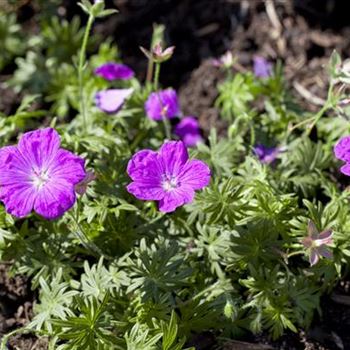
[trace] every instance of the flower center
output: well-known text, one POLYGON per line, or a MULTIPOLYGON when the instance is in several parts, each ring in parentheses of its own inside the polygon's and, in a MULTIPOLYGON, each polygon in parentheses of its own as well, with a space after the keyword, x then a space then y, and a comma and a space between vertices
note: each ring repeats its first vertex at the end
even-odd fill
POLYGON ((47 182, 49 181, 50 177, 47 170, 33 170, 33 174, 31 178, 33 185, 39 190, 44 187, 47 182))
POLYGON ((178 182, 175 176, 164 176, 162 183, 162 185, 163 189, 167 192, 169 192, 177 188, 178 186, 178 182))

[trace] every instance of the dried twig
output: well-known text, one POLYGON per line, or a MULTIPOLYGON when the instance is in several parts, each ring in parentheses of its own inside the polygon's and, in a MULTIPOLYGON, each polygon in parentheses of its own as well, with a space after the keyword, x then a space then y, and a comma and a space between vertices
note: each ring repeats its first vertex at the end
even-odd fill
POLYGON ((323 106, 326 102, 327 101, 313 94, 300 84, 296 81, 294 81, 293 84, 293 86, 298 93, 305 99, 312 104, 319 106, 323 106))

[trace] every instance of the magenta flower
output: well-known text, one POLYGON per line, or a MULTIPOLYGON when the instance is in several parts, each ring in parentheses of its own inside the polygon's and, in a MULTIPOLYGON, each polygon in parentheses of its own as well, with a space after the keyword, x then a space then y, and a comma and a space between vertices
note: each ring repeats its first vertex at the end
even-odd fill
POLYGON ((253 68, 255 76, 261 78, 267 78, 271 76, 272 74, 272 64, 269 62, 263 57, 259 56, 255 56, 253 59, 253 68))
POLYGON ((179 111, 179 107, 178 102, 176 91, 170 88, 158 91, 150 94, 145 104, 145 111, 148 117, 153 120, 160 120, 164 117, 171 119, 178 115, 179 111))
POLYGON ((184 117, 176 126, 174 132, 177 136, 179 136, 187 147, 193 147, 203 140, 200 131, 199 124, 196 118, 195 118, 191 116, 187 116, 189 117, 184 117))
POLYGON ((115 113, 119 111, 122 107, 126 99, 131 96, 134 90, 132 87, 128 89, 112 89, 99 91, 95 96, 95 102, 98 108, 107 113, 115 113))
POLYGON ((334 153, 336 157, 337 158, 345 162, 346 164, 341 167, 340 170, 343 174, 350 176, 350 136, 346 136, 341 138, 335 146, 334 149, 334 153))
POLYGON ((17 146, 8 146, 0 148, 0 199, 5 205, 7 212, 17 217, 26 217, 32 210, 47 219, 54 219, 61 216, 74 205, 76 199, 74 186, 85 178, 84 160, 70 152, 60 148, 60 138, 57 132, 51 128, 47 128, 24 133, 20 139, 17 146))
POLYGON ((260 161, 262 163, 266 164, 270 164, 274 162, 281 150, 277 147, 272 147, 270 148, 265 146, 261 144, 259 144, 254 147, 254 152, 260 161))
POLYGON ((134 71, 126 65, 118 63, 109 62, 104 64, 100 66, 95 69, 95 74, 105 79, 110 81, 115 80, 126 80, 131 79, 134 75, 134 71))
POLYGON ((159 201, 159 210, 163 212, 172 212, 178 207, 193 201, 195 190, 200 190, 209 184, 210 180, 210 169, 204 162, 195 159, 189 160, 187 149, 182 141, 168 141, 163 144, 158 152, 150 150, 142 150, 136 153, 128 163, 127 171, 133 182, 127 186, 127 190, 137 198, 143 200, 154 200, 159 201))
POLYGON ((318 231, 314 223, 309 219, 308 226, 308 236, 303 239, 302 243, 309 252, 309 261, 311 266, 315 265, 319 260, 321 256, 330 259, 333 257, 332 253, 326 245, 332 244, 332 230, 326 230, 320 233, 318 231))

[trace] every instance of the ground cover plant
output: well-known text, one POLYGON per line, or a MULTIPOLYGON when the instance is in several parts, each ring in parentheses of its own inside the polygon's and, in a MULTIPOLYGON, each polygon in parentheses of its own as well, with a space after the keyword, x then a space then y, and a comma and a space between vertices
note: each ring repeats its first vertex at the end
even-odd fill
POLYGON ((31 287, 38 296, 30 323, 2 337, 0 349, 7 349, 11 336, 25 332, 48 338, 48 349, 156 349, 169 350, 194 349, 193 335, 207 331, 215 335, 217 349, 229 340, 266 332, 272 339, 309 327, 315 317, 322 314, 319 298, 330 293, 346 273, 350 255, 348 234, 350 213, 347 184, 350 156, 347 86, 350 76, 347 64, 334 52, 326 69, 329 76, 328 96, 317 113, 308 113, 295 102, 287 87, 280 62, 271 63, 260 57, 255 57, 251 71, 237 72, 234 68, 235 56, 231 51, 211 63, 225 74, 215 103, 228 127, 220 135, 214 127, 208 136, 202 134, 196 116, 183 114, 180 100, 174 88, 158 84, 163 64, 176 55, 176 49, 165 42, 162 27, 155 27, 149 48, 141 48, 148 63, 147 80, 139 81, 130 67, 120 62, 117 48, 111 39, 100 43, 98 36, 90 34, 94 21, 118 15, 101 1, 90 2, 86 0, 79 4, 87 16, 87 23, 59 21, 56 17, 42 23, 42 34, 24 39, 14 16, 1 16, 2 49, 0 67, 6 67, 14 58, 17 64, 16 73, 5 83, 24 94, 20 105, 12 115, 1 114, 0 149, 0 259, 12 263, 11 271, 30 277, 31 287), (37 102, 42 108, 33 108, 37 102))

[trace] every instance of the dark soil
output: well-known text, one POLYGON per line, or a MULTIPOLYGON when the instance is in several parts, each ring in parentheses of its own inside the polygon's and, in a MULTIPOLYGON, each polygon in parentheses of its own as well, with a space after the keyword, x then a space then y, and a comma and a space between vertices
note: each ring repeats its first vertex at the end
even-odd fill
MULTIPOLYGON (((10 275, 10 264, 0 264, 0 337, 5 334, 14 329, 19 328, 27 324, 33 316, 32 311, 32 307, 34 296, 30 289, 30 284, 27 278, 20 276, 9 277, 10 275)), ((31 349, 42 350, 47 349, 47 343, 46 339, 38 339, 34 336, 30 335, 20 335, 10 339, 8 346, 9 350, 16 349, 24 350, 31 349)))
MULTIPOLYGON (((123 60, 133 68, 142 80, 145 76, 147 63, 138 46, 149 47, 153 23, 166 24, 165 38, 169 45, 176 45, 175 56, 162 67, 161 81, 164 86, 170 85, 178 89, 184 114, 197 116, 206 135, 213 126, 222 131, 226 126, 219 118, 218 110, 213 106, 217 95, 217 85, 224 77, 222 72, 211 64, 211 58, 218 57, 228 50, 232 50, 238 61, 234 68, 237 71, 251 70, 253 56, 259 54, 274 62, 281 60, 284 65, 286 81, 290 86, 295 98, 308 110, 317 111, 326 95, 328 78, 325 67, 334 48, 345 57, 350 57, 350 2, 343 0, 285 0, 264 2, 260 0, 106 0, 107 7, 118 7, 119 14, 97 23, 94 30, 104 37, 113 36, 118 44, 123 60)), ((350 299, 348 283, 342 282, 333 294, 322 301, 322 316, 318 317, 309 330, 298 334, 288 333, 277 342, 273 342, 263 335, 226 342, 224 350, 304 349, 313 350, 333 350, 350 349, 350 299)), ((32 316, 32 305, 36 296, 30 291, 28 279, 19 276, 9 278, 9 265, 1 264, 0 269, 0 336, 29 322, 32 316)), ((35 31, 35 15, 41 10, 36 0, 22 0, 17 2, 15 9, 25 26, 35 31)), ((6 76, 0 76, 0 111, 9 115, 19 103, 19 97, 10 89, 5 89, 2 83, 13 70, 14 64, 6 69, 6 76)), ((20 335, 10 339, 9 349, 47 349, 47 340, 28 335, 20 335)), ((210 333, 196 335, 190 340, 197 350, 209 350, 214 348, 218 340, 210 333)), ((58 13, 68 19, 77 14, 86 19, 75 1, 62 0, 58 13)))

